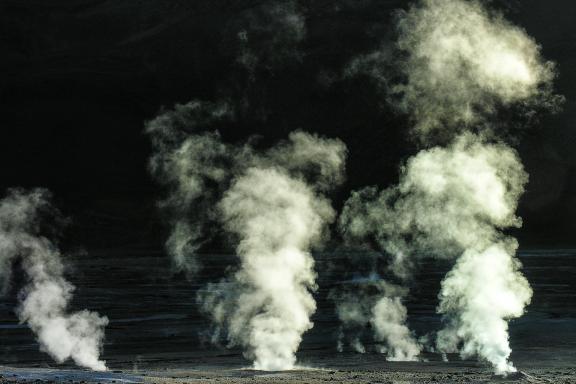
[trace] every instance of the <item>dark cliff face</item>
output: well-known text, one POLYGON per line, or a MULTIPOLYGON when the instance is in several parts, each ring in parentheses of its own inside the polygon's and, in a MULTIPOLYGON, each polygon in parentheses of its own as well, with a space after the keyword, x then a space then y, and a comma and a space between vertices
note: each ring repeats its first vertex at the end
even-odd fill
MULTIPOLYGON (((244 106, 237 123, 223 128, 223 137, 233 142, 254 134, 262 135, 264 144, 285 137, 288 132, 298 128, 341 138, 349 147, 348 183, 333 199, 340 205, 352 189, 367 185, 385 186, 396 181, 398 164, 416 150, 406 135, 406 121, 388 108, 379 89, 366 78, 342 79, 343 69, 355 56, 372 51, 389 38, 395 9, 408 7, 409 1, 394 0, 287 1, 283 2, 259 1, 199 0, 195 1, 7 0, 0 3, 0 124, 3 135, 0 141, 1 186, 44 186, 53 189, 61 207, 75 219, 77 239, 98 245, 109 242, 142 241, 158 235, 153 199, 160 193, 145 171, 150 148, 142 131, 144 121, 153 117, 162 107, 195 99, 234 99, 244 106)), ((524 244, 569 244, 576 229, 576 119, 573 111, 576 100, 576 36, 576 3, 566 0, 547 1, 493 1, 542 45, 544 56, 558 63, 557 90, 568 98, 563 112, 556 117, 545 117, 533 130, 523 136, 517 147, 532 177, 520 209, 526 228, 518 234, 524 244)))

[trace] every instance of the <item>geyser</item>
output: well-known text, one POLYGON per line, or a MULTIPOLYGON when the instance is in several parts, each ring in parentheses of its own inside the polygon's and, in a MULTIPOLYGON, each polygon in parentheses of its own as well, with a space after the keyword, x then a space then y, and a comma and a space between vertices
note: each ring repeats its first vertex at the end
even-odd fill
POLYGON ((163 204, 171 213, 172 234, 167 249, 183 266, 192 261, 190 270, 198 265, 193 254, 202 246, 202 238, 217 235, 228 237, 239 255, 239 267, 220 284, 212 284, 198 296, 199 304, 215 325, 214 342, 223 336, 230 346, 240 345, 244 348, 246 357, 254 361, 254 368, 265 370, 282 370, 294 368, 295 355, 304 332, 312 327, 310 319, 316 308, 311 292, 316 288, 314 262, 309 251, 327 238, 326 226, 335 219, 335 214, 324 194, 343 182, 346 147, 338 140, 326 139, 299 131, 291 133, 288 140, 266 150, 256 150, 252 144, 253 139, 238 145, 223 143, 217 131, 197 132, 215 120, 232 114, 221 114, 226 108, 215 108, 218 104, 193 102, 165 113, 147 125, 158 150, 152 161, 152 170, 158 173, 159 179, 172 187, 169 197, 163 204), (197 116, 204 116, 201 125, 197 116), (170 244, 179 244, 174 249, 170 244))
MULTIPOLYGON (((408 160, 401 170, 399 184, 380 192, 374 187, 352 193, 339 220, 344 237, 355 242, 371 237, 381 250, 393 257, 389 268, 400 280, 409 281, 417 257, 454 258, 455 264, 442 283, 438 312, 444 315, 445 328, 438 333, 437 349, 444 352, 460 352, 462 357, 478 356, 492 364, 496 372, 501 374, 516 371, 509 361, 508 320, 522 315, 531 297, 531 289, 520 271, 520 264, 515 257, 517 242, 502 232, 505 228, 521 226, 521 220, 515 216, 516 207, 528 178, 516 152, 503 142, 506 122, 499 119, 499 111, 521 105, 524 112, 539 108, 555 109, 562 100, 551 93, 551 82, 554 76, 553 65, 541 59, 538 46, 522 29, 512 25, 499 14, 487 10, 479 1, 449 0, 422 0, 398 17, 396 54, 373 53, 354 60, 349 70, 355 72, 366 70, 387 88, 389 102, 400 111, 409 115, 412 122, 412 134, 425 149, 408 160), (389 69, 397 76, 387 76, 383 69, 389 69), (431 142, 442 144, 430 148, 431 142)), ((402 325, 405 320, 404 316, 390 316, 402 325)), ((390 308, 393 313, 404 312, 403 307, 390 308)))
POLYGON ((264 153, 253 152, 244 162, 245 168, 235 174, 231 185, 219 203, 220 220, 225 230, 235 236, 240 263, 238 270, 227 280, 233 284, 221 284, 215 287, 225 287, 224 297, 220 298, 211 291, 199 296, 205 311, 211 314, 217 328, 226 330, 229 346, 240 345, 244 347, 246 357, 254 361, 254 368, 265 370, 284 370, 293 368, 296 361, 295 355, 304 332, 312 327, 310 319, 316 308, 311 292, 316 289, 314 265, 310 250, 327 239, 326 225, 334 220, 335 214, 323 193, 337 186, 343 179, 343 171, 346 149, 341 141, 324 139, 301 132, 291 133, 288 143, 284 142, 264 153))
POLYGON ((469 133, 458 136, 449 147, 435 147, 421 152, 409 160, 402 170, 399 185, 377 194, 355 194, 348 202, 341 219, 347 230, 347 236, 360 237, 373 236, 382 249, 394 256, 391 269, 401 276, 409 275, 413 269, 412 265, 417 257, 433 257, 457 260, 455 268, 450 272, 442 284, 439 312, 446 316, 448 327, 440 332, 437 345, 440 351, 456 352, 459 345, 463 343, 461 354, 465 357, 476 355, 482 356, 500 370, 505 369, 509 351, 506 319, 520 316, 532 296, 528 283, 519 271, 520 264, 514 257, 517 242, 502 233, 503 228, 520 226, 521 222, 514 214, 519 196, 523 192, 527 177, 515 151, 503 144, 487 143, 479 136, 469 133))
POLYGON ((22 267, 27 277, 27 283, 20 295, 21 300, 17 312, 20 321, 27 324, 35 334, 42 350, 47 353, 59 363, 72 359, 77 365, 99 371, 106 370, 105 362, 99 359, 104 337, 104 328, 108 323, 108 319, 96 313, 85 310, 69 314, 67 308, 75 287, 64 278, 64 269, 60 252, 55 244, 41 234, 44 214, 58 219, 59 213, 50 203, 50 193, 42 188, 28 191, 13 188, 0 203, 0 276, 3 280, 3 287, 7 286, 11 272, 11 263, 20 258, 22 267))
POLYGON ((331 297, 335 303, 337 314, 341 322, 338 344, 338 351, 343 352, 346 341, 357 353, 365 353, 366 349, 361 340, 364 328, 368 326, 373 330, 373 336, 378 352, 386 354, 389 361, 415 361, 420 353, 422 348, 406 325, 407 311, 401 301, 407 293, 407 289, 386 282, 377 275, 372 275, 358 286, 355 283, 351 289, 332 290, 331 297))
POLYGON ((300 180, 291 177, 283 171, 272 168, 248 168, 245 173, 237 178, 220 203, 225 228, 239 237, 237 251, 241 259, 241 264, 233 279, 239 292, 230 311, 227 327, 230 339, 244 346, 248 357, 254 360, 254 368, 264 370, 278 370, 293 369, 296 360, 295 355, 304 332, 313 327, 310 317, 317 307, 310 291, 315 289, 314 261, 309 252, 310 247, 322 239, 325 224, 333 220, 335 215, 333 210, 325 199, 318 197, 310 187, 300 180))

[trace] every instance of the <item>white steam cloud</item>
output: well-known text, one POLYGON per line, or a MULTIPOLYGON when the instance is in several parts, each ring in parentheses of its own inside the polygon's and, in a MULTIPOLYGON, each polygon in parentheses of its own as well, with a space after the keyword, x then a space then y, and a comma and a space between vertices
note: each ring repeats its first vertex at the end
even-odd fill
POLYGON ((394 256, 391 267, 395 274, 401 277, 410 277, 412 270, 412 264, 415 250, 426 251, 440 257, 451 258, 460 254, 462 250, 477 246, 484 247, 499 239, 501 228, 521 226, 521 220, 514 215, 518 200, 524 190, 527 176, 515 151, 501 143, 488 143, 478 135, 466 133, 457 137, 449 147, 436 147, 422 151, 410 159, 401 170, 400 181, 398 185, 378 193, 374 187, 353 193, 342 213, 341 220, 346 236, 352 239, 372 236, 381 249, 394 256))
POLYGON ((221 222, 225 230, 238 240, 237 251, 240 258, 239 268, 230 278, 230 282, 212 286, 220 291, 211 291, 199 296, 203 308, 212 318, 218 330, 226 333, 229 346, 240 345, 245 349, 245 356, 254 361, 254 368, 264 370, 285 370, 295 368, 296 354, 304 332, 313 326, 310 317, 317 307, 311 293, 316 289, 314 263, 310 250, 326 239, 326 225, 334 220, 335 214, 329 202, 322 194, 342 182, 346 149, 341 141, 324 139, 302 132, 293 132, 287 141, 262 154, 255 153, 243 157, 242 163, 245 168, 235 175, 231 185, 218 204, 221 222))
POLYGON ((496 243, 485 249, 467 249, 442 283, 439 312, 445 315, 448 320, 448 326, 439 332, 437 342, 438 350, 446 352, 456 352, 460 349, 460 355, 464 358, 480 356, 492 364, 497 374, 502 374, 517 371, 509 360, 511 351, 508 334, 508 319, 520 317, 524 314, 524 308, 530 302, 532 291, 528 282, 519 270, 521 266, 519 261, 514 256, 517 246, 516 240, 506 239, 500 243, 496 243))
MULTIPOLYGON (((461 356, 466 357, 478 355, 492 363, 499 373, 509 371, 513 368, 507 361, 510 354, 506 320, 523 314, 523 308, 529 303, 532 293, 527 281, 519 271, 519 262, 514 258, 516 242, 502 233, 502 229, 521 225, 520 219, 515 216, 517 202, 524 189, 527 177, 515 151, 502 144, 485 142, 482 138, 469 133, 459 136, 449 147, 436 147, 420 152, 403 167, 399 185, 377 194, 372 190, 355 194, 349 201, 341 217, 347 236, 354 238, 373 237, 382 249, 393 256, 391 268, 400 277, 409 276, 417 257, 431 257, 457 259, 456 265, 441 285, 439 312, 446 315, 449 326, 440 332, 437 344, 438 350, 455 353, 462 342, 461 356)), ((403 325, 405 309, 398 300, 396 306, 388 308, 391 317, 403 325)))
POLYGON ((151 170, 158 180, 170 187, 169 197, 160 204, 166 211, 171 229, 167 247, 177 266, 192 273, 196 272, 199 264, 194 254, 214 235, 225 233, 235 244, 239 259, 238 270, 221 283, 209 285, 207 290, 199 294, 198 299, 203 310, 212 319, 216 329, 213 342, 226 337, 229 346, 243 346, 246 357, 254 361, 254 368, 265 370, 281 370, 293 368, 296 361, 295 355, 304 332, 313 327, 310 318, 317 307, 311 293, 316 288, 314 262, 310 250, 326 239, 326 226, 334 220, 335 214, 324 194, 343 182, 346 149, 342 141, 326 139, 299 131, 290 134, 289 139, 266 151, 259 151, 254 148, 252 139, 242 145, 223 144, 218 133, 193 131, 208 128, 232 115, 227 105, 193 102, 165 113, 148 124, 147 132, 151 135, 156 152, 151 161, 151 170))
POLYGON ((21 322, 27 323, 35 334, 42 350, 47 353, 59 363, 72 359, 77 365, 100 371, 106 370, 105 362, 99 359, 104 337, 104 327, 109 323, 107 318, 86 310, 68 314, 67 307, 72 297, 74 286, 65 280, 63 266, 60 253, 55 244, 39 234, 41 223, 41 215, 45 213, 55 213, 49 202, 50 195, 46 190, 36 189, 29 192, 13 189, 0 203, 0 275, 6 286, 10 276, 11 263, 20 258, 22 267, 27 276, 28 283, 21 293, 22 301, 19 306, 17 312, 21 322))
POLYGON ((406 83, 395 87, 392 91, 400 93, 399 107, 413 118, 417 135, 425 138, 447 129, 453 132, 454 128, 481 124, 487 116, 496 112, 498 106, 521 102, 526 103, 542 97, 542 88, 554 77, 553 66, 550 62, 543 62, 540 56, 540 48, 524 30, 509 23, 500 14, 487 10, 479 1, 447 0, 424 0, 401 16, 398 26, 399 31, 398 48, 406 54, 406 59, 401 65, 401 71, 406 78, 406 83))
POLYGON ((254 368, 264 370, 279 370, 292 369, 296 361, 295 355, 304 332, 312 327, 310 317, 317 307, 310 291, 315 289, 314 261, 309 252, 310 247, 322 241, 325 223, 333 221, 335 213, 326 200, 317 196, 313 190, 303 182, 292 178, 283 171, 272 168, 249 168, 244 175, 240 176, 226 193, 220 205, 226 230, 239 236, 240 242, 237 248, 241 261, 240 269, 233 277, 240 291, 228 322, 229 337, 247 349, 246 356, 254 360, 254 368))
MULTIPOLYGON (((515 370, 509 359, 508 320, 522 315, 531 298, 532 290, 520 271, 520 264, 515 257, 517 242, 501 232, 508 227, 520 227, 521 221, 514 213, 528 178, 516 152, 498 139, 498 110, 520 105, 526 110, 533 108, 556 108, 562 99, 552 94, 553 65, 541 59, 538 45, 521 29, 510 24, 500 15, 485 9, 478 0, 421 0, 407 11, 398 15, 398 58, 391 64, 403 81, 399 83, 374 67, 381 63, 384 69, 392 56, 382 51, 355 60, 349 68, 350 73, 364 71, 386 85, 391 103, 412 118, 414 135, 424 144, 437 141, 451 143, 447 146, 425 149, 407 161, 401 172, 399 184, 381 192, 373 187, 354 193, 347 203, 339 222, 346 239, 359 241, 371 237, 383 251, 392 256, 391 271, 401 279, 410 278, 417 257, 433 257, 455 259, 456 263, 442 283, 438 312, 443 314, 446 327, 438 333, 437 348, 444 352, 460 352, 462 357, 477 356, 491 363, 498 374, 505 374, 515 370)), ((399 300, 396 306, 389 306, 390 318, 403 325, 405 309, 399 300)))
POLYGON ((323 140, 314 135, 293 131, 288 142, 271 149, 266 156, 257 156, 250 143, 238 146, 224 143, 217 131, 204 131, 234 119, 234 110, 228 102, 213 103, 200 101, 193 101, 162 113, 146 124, 146 133, 150 136, 154 151, 149 162, 149 169, 154 178, 167 188, 167 195, 159 204, 170 229, 170 235, 165 245, 176 270, 184 272, 190 277, 196 275, 201 267, 197 254, 203 245, 211 241, 220 228, 220 214, 214 208, 224 192, 230 185, 234 176, 252 166, 269 167, 281 167, 297 177, 313 179, 317 190, 328 190, 344 181, 343 164, 346 153, 344 145, 339 140, 323 140))

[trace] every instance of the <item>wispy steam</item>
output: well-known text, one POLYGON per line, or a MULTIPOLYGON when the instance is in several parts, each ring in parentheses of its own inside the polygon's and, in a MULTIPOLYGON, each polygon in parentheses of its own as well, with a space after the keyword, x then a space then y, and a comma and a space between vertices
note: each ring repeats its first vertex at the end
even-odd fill
POLYGON ((335 214, 326 200, 317 196, 309 186, 277 169, 250 168, 237 180, 221 202, 220 207, 226 229, 239 236, 240 240, 237 250, 241 260, 241 267, 234 277, 240 291, 231 314, 228 325, 229 338, 247 348, 246 356, 254 360, 255 369, 270 370, 292 369, 296 360, 295 355, 304 332, 312 327, 310 316, 315 310, 315 303, 310 291, 315 289, 314 261, 309 252, 310 247, 321 241, 325 224, 333 220, 335 214))
POLYGON ((306 36, 305 18, 299 9, 297 2, 292 0, 285 1, 270 1, 248 9, 237 17, 230 27, 229 35, 235 39, 234 45, 236 48, 237 62, 249 71, 253 73, 256 69, 273 70, 291 63, 300 63, 303 57, 300 45, 306 36))
POLYGON ((527 176, 515 151, 501 143, 487 143, 477 135, 467 133, 460 135, 449 147, 436 147, 422 151, 412 158, 401 168, 400 184, 378 193, 374 187, 354 193, 347 203, 340 218, 344 233, 349 240, 371 237, 378 243, 381 249, 394 256, 391 267, 397 276, 406 277, 411 276, 413 258, 419 255, 414 251, 424 251, 439 257, 451 258, 460 254, 462 250, 477 246, 484 247, 499 239, 498 229, 520 225, 521 221, 514 214, 518 200, 523 191, 527 176))
POLYGON ((172 110, 165 111, 146 124, 146 133, 150 136, 154 151, 149 161, 150 171, 156 180, 167 187, 167 197, 158 203, 170 227, 170 235, 166 243, 166 248, 173 261, 176 270, 185 272, 189 277, 194 276, 201 267, 196 254, 203 245, 210 241, 219 230, 219 214, 214 208, 224 192, 230 185, 234 177, 252 166, 269 167, 281 167, 297 177, 315 181, 317 190, 328 190, 342 182, 344 177, 342 167, 346 152, 343 144, 336 140, 323 140, 314 135, 293 131, 288 141, 272 148, 266 156, 258 156, 249 141, 243 145, 234 145, 223 143, 217 130, 210 130, 234 118, 234 111, 230 104, 225 102, 214 103, 193 101, 183 105, 178 105, 172 110))
MULTIPOLYGON (((416 258, 423 257, 455 258, 456 265, 443 281, 438 311, 443 314, 447 327, 438 333, 437 346, 441 352, 459 352, 464 357, 478 356, 492 364, 499 374, 516 370, 509 361, 508 320, 522 315, 532 293, 528 283, 519 270, 520 264, 515 257, 516 241, 502 233, 502 229, 521 226, 521 221, 514 213, 528 178, 515 151, 497 139, 502 127, 498 120, 498 111, 504 107, 524 106, 524 111, 540 108, 556 108, 561 98, 552 94, 553 65, 541 59, 538 45, 521 29, 510 24, 500 15, 485 9, 478 0, 423 0, 398 16, 398 60, 384 50, 356 59, 348 71, 364 71, 386 85, 391 103, 401 111, 409 114, 414 123, 413 132, 421 143, 448 142, 448 146, 425 149, 407 161, 401 172, 399 184, 381 192, 373 187, 354 193, 347 203, 340 220, 344 235, 349 241, 371 239, 386 253, 392 256, 391 271, 402 280, 410 277, 416 258), (401 82, 377 69, 376 64, 391 65, 400 76, 401 82)), ((405 310, 399 300, 387 309, 399 324, 403 324, 405 310)))
POLYGON ((365 353, 366 349, 361 340, 365 328, 369 326, 373 332, 373 339, 377 342, 378 352, 385 353, 389 361, 411 361, 416 360, 422 349, 406 325, 407 312, 402 303, 402 299, 407 294, 407 289, 388 283, 374 275, 369 279, 365 279, 361 281, 352 281, 352 290, 345 290, 338 293, 334 290, 331 296, 335 303, 337 314, 342 324, 340 328, 338 350, 343 351, 346 340, 356 352, 365 353))
MULTIPOLYGON (((403 167, 399 185, 377 195, 374 190, 355 194, 348 203, 340 219, 350 238, 373 237, 382 249, 393 256, 391 268, 400 277, 410 276, 416 257, 457 258, 457 265, 443 283, 439 311, 448 316, 450 326, 441 332, 438 341, 438 350, 455 352, 460 342, 464 341, 463 356, 479 355, 492 363, 501 372, 510 367, 507 362, 509 351, 506 319, 520 316, 531 295, 529 285, 519 271, 519 264, 514 258, 515 242, 500 231, 511 226, 520 226, 521 221, 514 215, 518 200, 528 179, 515 151, 502 144, 484 142, 482 138, 472 134, 462 134, 448 147, 437 147, 420 152, 403 167), (490 263, 501 262, 497 266, 490 263)), ((399 301, 389 310, 393 313, 406 312, 399 301)), ((405 319, 397 315, 391 315, 403 324, 405 319)))
POLYGON ((99 359, 104 337, 104 328, 108 323, 108 319, 93 312, 85 310, 67 315, 67 307, 72 297, 74 286, 65 280, 63 275, 64 271, 60 253, 55 244, 40 234, 42 214, 59 214, 49 203, 50 194, 44 189, 36 189, 29 192, 13 189, 0 203, 0 255, 1 263, 0 277, 9 279, 11 263, 20 258, 22 267, 27 276, 28 283, 21 293, 22 301, 17 311, 20 320, 28 324, 36 335, 42 351, 47 353, 60 363, 71 358, 76 364, 95 370, 106 370, 105 362, 99 359))
POLYGON ((364 332, 364 328, 369 324, 370 318, 370 311, 373 305, 372 300, 369 299, 367 295, 358 295, 357 292, 353 293, 348 292, 344 293, 335 294, 336 291, 332 291, 331 294, 336 306, 336 312, 341 323, 339 331, 337 348, 340 353, 345 349, 345 343, 349 344, 352 349, 359 353, 365 353, 366 349, 362 341, 362 337, 364 332))
POLYGON ((195 101, 182 105, 177 105, 174 110, 166 111, 146 124, 146 132, 151 136, 154 152, 149 162, 152 175, 162 184, 168 188, 167 197, 159 204, 169 225, 171 233, 166 243, 166 248, 176 269, 184 272, 190 277, 196 274, 200 267, 196 254, 200 247, 212 238, 213 230, 210 225, 214 223, 213 210, 217 197, 215 190, 222 188, 221 183, 230 178, 231 170, 234 166, 232 149, 221 142, 218 133, 204 133, 200 130, 212 127, 219 122, 231 119, 234 114, 227 103, 207 103, 195 101))

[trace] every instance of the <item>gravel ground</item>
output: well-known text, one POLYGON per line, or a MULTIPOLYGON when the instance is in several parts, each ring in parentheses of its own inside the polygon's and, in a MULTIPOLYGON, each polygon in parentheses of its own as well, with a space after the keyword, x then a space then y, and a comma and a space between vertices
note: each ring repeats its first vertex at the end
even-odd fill
POLYGON ((423 363, 403 364, 392 363, 381 369, 372 369, 365 367, 358 369, 325 369, 303 368, 282 372, 265 372, 248 369, 234 369, 218 368, 150 370, 134 372, 118 370, 100 373, 77 370, 64 370, 33 368, 18 368, 0 367, 0 383, 68 383, 72 384, 113 383, 154 383, 159 384, 224 383, 282 383, 286 384, 299 383, 307 383, 311 384, 331 382, 336 383, 396 384, 483 383, 537 383, 576 384, 576 368, 530 369, 509 376, 505 378, 492 375, 488 369, 480 367, 473 367, 468 364, 449 363, 444 365, 423 363))
POLYGON ((521 372, 506 378, 494 377, 490 372, 474 370, 464 370, 457 372, 434 369, 430 371, 424 369, 419 372, 387 371, 313 370, 300 370, 279 373, 245 372, 220 372, 206 371, 174 373, 170 378, 163 376, 159 377, 151 375, 145 382, 169 384, 176 383, 180 384, 187 383, 283 383, 287 384, 298 383, 346 382, 353 383, 406 384, 451 383, 552 383, 556 384, 565 383, 576 383, 576 370, 564 369, 552 371, 535 371, 527 373, 521 372))

